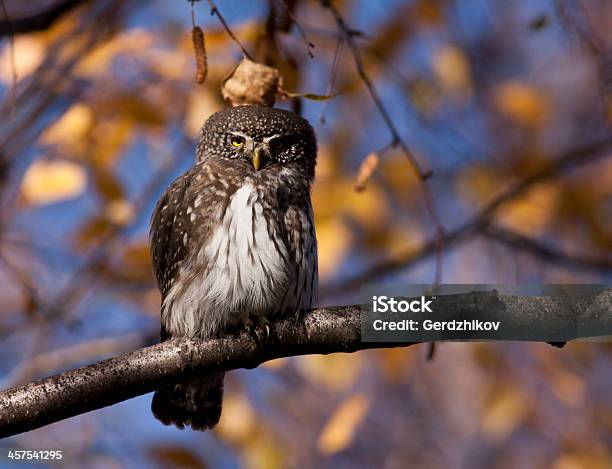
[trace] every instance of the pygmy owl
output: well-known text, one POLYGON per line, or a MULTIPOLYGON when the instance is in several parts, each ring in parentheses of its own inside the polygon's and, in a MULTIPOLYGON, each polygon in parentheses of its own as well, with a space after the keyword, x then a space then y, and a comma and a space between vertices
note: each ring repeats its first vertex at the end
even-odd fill
MULTIPOLYGON (((238 106, 217 112, 208 119, 202 128, 196 150, 197 160, 193 167, 173 182, 158 202, 153 214, 150 233, 153 268, 162 297, 161 316, 161 341, 174 337, 207 338, 218 337, 247 324, 260 323, 294 314, 313 305, 317 284, 317 248, 310 194, 316 164, 316 139, 312 128, 306 120, 289 111, 257 106, 238 106)), ((152 411, 161 422, 182 428, 187 425, 198 430, 212 428, 221 416, 224 372, 188 379, 187 381, 158 389, 153 398, 152 411)))

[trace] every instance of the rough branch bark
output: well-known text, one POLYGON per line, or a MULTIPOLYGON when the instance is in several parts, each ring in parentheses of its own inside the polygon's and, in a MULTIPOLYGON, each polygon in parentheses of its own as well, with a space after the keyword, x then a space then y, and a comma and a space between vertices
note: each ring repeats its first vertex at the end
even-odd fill
MULTIPOLYGON (((274 323, 269 339, 258 341, 246 332, 230 337, 205 341, 187 340, 172 340, 94 364, 59 374, 34 383, 0 392, 0 438, 34 429, 67 418, 107 406, 153 391, 161 384, 191 375, 241 368, 253 368, 270 359, 298 355, 349 352, 365 349, 413 345, 409 343, 393 344, 361 343, 361 306, 343 306, 339 307, 315 309, 300 317, 274 323)), ((562 304, 557 297, 530 297, 497 295, 496 301, 506 318, 518 318, 522 324, 535 324, 544 315, 555 314, 562 304)), ((454 295, 444 305, 458 316, 467 309, 473 309, 475 304, 490 305, 491 292, 454 295)), ((581 316, 596 318, 612 310, 612 289, 597 295, 595 306, 580 312, 581 316)))

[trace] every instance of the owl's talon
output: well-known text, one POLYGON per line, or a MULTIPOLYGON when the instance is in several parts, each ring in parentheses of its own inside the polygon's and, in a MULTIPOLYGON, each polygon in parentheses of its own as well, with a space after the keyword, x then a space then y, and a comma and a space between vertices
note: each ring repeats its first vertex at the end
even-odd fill
POLYGON ((270 327, 269 323, 267 319, 262 317, 250 317, 248 323, 248 329, 251 337, 256 343, 258 347, 262 347, 269 338, 270 336, 270 327))

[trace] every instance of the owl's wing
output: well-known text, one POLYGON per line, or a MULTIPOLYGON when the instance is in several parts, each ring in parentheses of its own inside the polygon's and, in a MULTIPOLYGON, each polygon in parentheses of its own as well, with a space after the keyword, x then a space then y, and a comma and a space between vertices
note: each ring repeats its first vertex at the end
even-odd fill
MULTIPOLYGON (((209 168, 202 165, 197 165, 175 180, 157 203, 152 216, 150 234, 150 247, 153 269, 162 297, 162 305, 175 282, 189 283, 190 278, 181 278, 181 265, 196 255, 196 251, 207 244, 225 201, 222 183, 209 168)), ((199 275, 207 275, 207 265, 198 265, 198 269, 192 269, 199 275)), ((166 312, 162 306, 162 316, 166 312)), ((162 329, 162 338, 166 335, 162 329)))
MULTIPOLYGON (((184 234, 190 228, 185 219, 186 205, 190 203, 189 190, 192 179, 189 171, 175 180, 168 188, 155 207, 151 220, 150 239, 150 249, 153 270, 161 293, 163 306, 165 298, 178 276, 180 266, 184 259, 188 256, 190 244, 183 241, 184 234)), ((170 337, 162 322, 160 334, 162 342, 170 337)))
POLYGON ((315 303, 318 286, 318 272, 317 245, 312 206, 308 195, 306 200, 302 200, 298 205, 290 205, 284 215, 284 219, 290 256, 296 263, 296 271, 292 291, 288 295, 294 295, 296 307, 300 310, 310 309, 315 303))
POLYGON ((187 173, 174 181, 159 200, 154 210, 151 221, 150 238, 150 247, 153 269, 163 300, 177 275, 180 264, 187 254, 187 246, 183 243, 182 236, 177 228, 179 215, 183 208, 186 193, 190 184, 190 180, 187 173))

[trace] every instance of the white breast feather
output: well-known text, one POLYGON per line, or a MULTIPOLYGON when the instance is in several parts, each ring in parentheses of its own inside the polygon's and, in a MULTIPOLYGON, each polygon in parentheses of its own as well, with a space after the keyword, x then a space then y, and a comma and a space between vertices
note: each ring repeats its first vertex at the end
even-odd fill
POLYGON ((200 249, 196 261, 210 264, 209 259, 217 258, 208 275, 188 287, 180 298, 179 281, 172 287, 165 299, 163 309, 172 308, 164 316, 166 329, 174 336, 209 336, 233 323, 241 321, 238 313, 247 314, 270 315, 279 307, 280 299, 289 286, 289 268, 286 259, 290 259, 282 242, 274 243, 269 235, 262 205, 257 200, 257 191, 248 182, 233 194, 221 224, 213 233, 209 243, 200 249))

